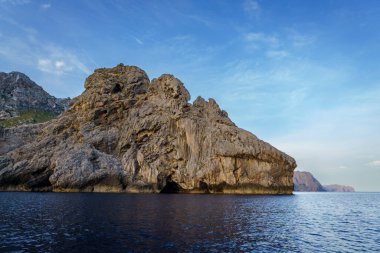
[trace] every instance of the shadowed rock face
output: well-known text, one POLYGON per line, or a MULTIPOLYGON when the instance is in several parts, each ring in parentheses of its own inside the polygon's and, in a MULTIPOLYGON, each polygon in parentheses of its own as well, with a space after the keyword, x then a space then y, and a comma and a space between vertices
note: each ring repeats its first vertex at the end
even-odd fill
POLYGON ((10 189, 21 190, 86 191, 165 192, 176 192, 291 194, 293 189, 293 171, 296 166, 294 159, 235 125, 212 98, 207 101, 199 97, 190 105, 190 95, 181 82, 171 75, 166 74, 150 82, 144 71, 136 67, 119 65, 110 69, 98 69, 86 79, 84 92, 72 101, 70 108, 57 118, 41 126, 40 132, 34 140, 18 148, 8 150, 0 159, 0 187, 4 190, 10 189))
POLYGON ((295 171, 294 174, 294 191, 307 192, 316 192, 325 191, 325 190, 318 180, 309 172, 299 171, 295 171))

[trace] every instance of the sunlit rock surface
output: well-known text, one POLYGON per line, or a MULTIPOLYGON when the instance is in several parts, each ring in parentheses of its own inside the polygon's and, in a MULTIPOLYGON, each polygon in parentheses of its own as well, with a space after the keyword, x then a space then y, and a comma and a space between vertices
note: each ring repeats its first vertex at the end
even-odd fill
POLYGON ((145 72, 137 67, 120 65, 113 68, 98 69, 86 79, 84 92, 72 101, 69 109, 56 118, 38 128, 32 129, 33 133, 29 139, 21 138, 17 145, 13 145, 3 139, 0 150, 4 150, 0 162, 0 189, 5 190, 43 191, 154 192, 217 193, 257 194, 291 194, 293 190, 293 171, 296 166, 295 160, 249 132, 237 127, 213 99, 205 100, 199 96, 191 105, 189 93, 181 82, 173 76, 166 74, 150 81, 145 72))

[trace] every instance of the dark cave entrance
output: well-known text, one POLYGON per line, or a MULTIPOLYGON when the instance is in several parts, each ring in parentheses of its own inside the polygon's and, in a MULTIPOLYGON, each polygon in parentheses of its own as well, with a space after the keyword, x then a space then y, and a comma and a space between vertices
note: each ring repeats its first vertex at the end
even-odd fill
POLYGON ((160 193, 172 194, 179 193, 182 191, 182 187, 178 184, 172 180, 170 175, 166 180, 166 184, 162 190, 161 189, 160 193))
POLYGON ((113 95, 115 93, 118 93, 122 91, 120 84, 117 84, 113 87, 112 91, 113 95))

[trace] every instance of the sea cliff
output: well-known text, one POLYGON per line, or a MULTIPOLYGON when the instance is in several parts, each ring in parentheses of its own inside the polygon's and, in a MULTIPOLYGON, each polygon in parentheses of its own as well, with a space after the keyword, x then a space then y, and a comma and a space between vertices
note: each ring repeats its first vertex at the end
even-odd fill
POLYGON ((293 158, 261 140, 251 133, 237 127, 213 99, 206 100, 200 97, 190 104, 190 95, 181 81, 168 73, 150 81, 145 72, 137 67, 120 65, 113 68, 98 69, 85 80, 85 92, 71 101, 69 109, 55 119, 43 124, 26 126, 21 129, 5 129, 1 137, 0 170, 0 190, 36 191, 84 191, 107 192, 163 192, 208 193, 264 194, 291 194, 293 190, 293 171, 297 165, 293 158), (18 141, 11 143, 7 134, 11 133, 18 141))

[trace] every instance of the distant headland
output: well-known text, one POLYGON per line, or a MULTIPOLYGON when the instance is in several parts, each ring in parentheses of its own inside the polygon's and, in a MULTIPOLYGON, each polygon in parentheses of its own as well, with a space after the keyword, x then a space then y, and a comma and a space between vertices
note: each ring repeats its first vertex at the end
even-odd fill
POLYGON ((353 187, 349 186, 335 184, 329 185, 322 185, 310 172, 302 171, 294 171, 294 191, 305 192, 355 192, 355 189, 353 187))

